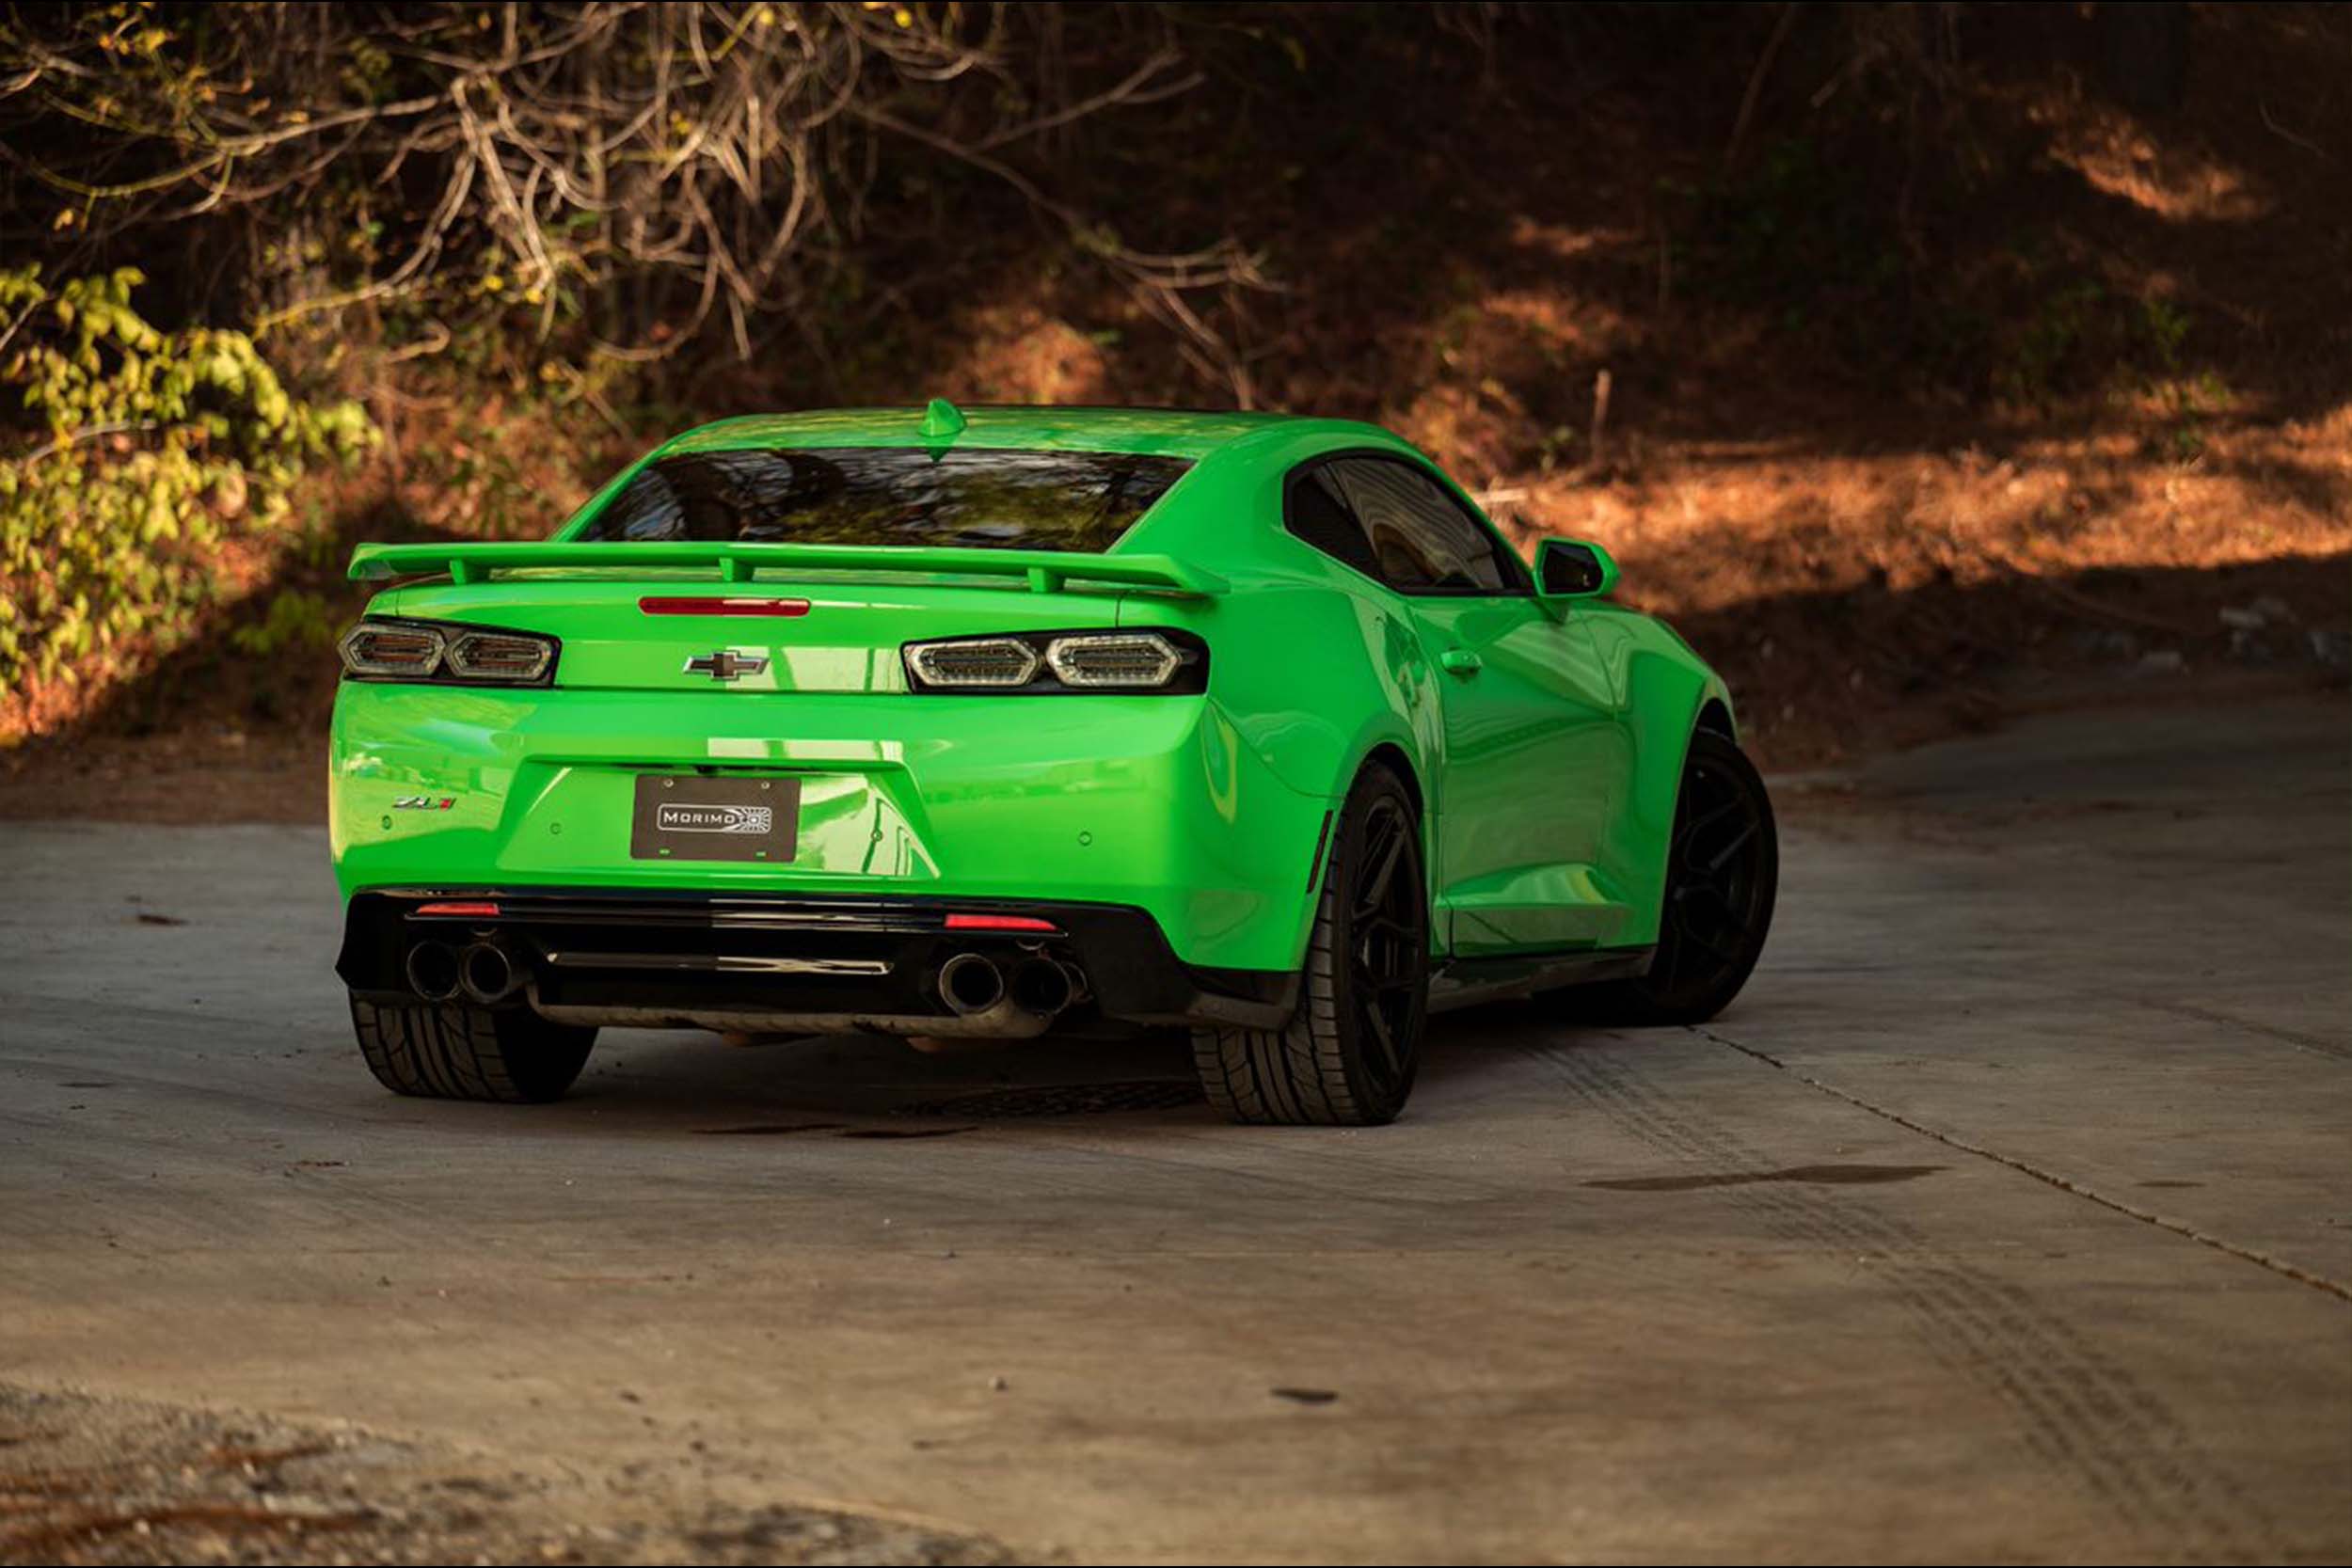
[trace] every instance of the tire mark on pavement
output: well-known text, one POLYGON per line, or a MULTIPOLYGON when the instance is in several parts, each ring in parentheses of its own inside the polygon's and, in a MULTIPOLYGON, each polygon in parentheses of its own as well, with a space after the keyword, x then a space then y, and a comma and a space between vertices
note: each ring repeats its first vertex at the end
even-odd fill
POLYGON ((2129 1002, 2159 1011, 2184 1016, 2274 1039, 2307 1052, 2344 1060, 2352 1060, 2352 1046, 2302 1032, 2265 1023, 2188 1003, 2122 993, 2092 993, 2108 995, 2111 999, 2129 1002))
POLYGON ((1923 1124, 1794 1068, 1770 1053, 1700 1026, 1690 1032, 1769 1066, 1822 1093, 1954 1149, 1985 1159, 2136 1220, 2162 1228, 2352 1304, 2352 1286, 2312 1273, 2288 1261, 2129 1204, 2049 1169, 1923 1124))
MULTIPOLYGON (((2166 1402, 2024 1287, 1994 1277, 1851 1190, 1770 1184, 1724 1188, 1707 1198, 1745 1210, 1780 1238, 1862 1259, 1871 1278, 1915 1318, 1931 1354, 1955 1373, 1978 1383, 2011 1410, 2030 1450, 2049 1465, 2073 1475, 2119 1517, 2151 1557, 2248 1561, 2279 1558, 2288 1547, 2166 1402)), ((1536 1046, 1527 1049, 1625 1132, 1662 1154, 1712 1170, 1770 1168, 1773 1162, 1722 1123, 1660 1090, 1632 1063, 1599 1051, 1536 1046)))

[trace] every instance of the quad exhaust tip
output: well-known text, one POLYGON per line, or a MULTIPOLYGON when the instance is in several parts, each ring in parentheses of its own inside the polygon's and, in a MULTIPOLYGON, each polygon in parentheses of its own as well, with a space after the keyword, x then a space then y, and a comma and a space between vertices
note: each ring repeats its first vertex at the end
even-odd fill
POLYGON ((474 942, 458 950, 440 942, 419 942, 407 954, 404 970, 412 991, 427 1002, 447 1003, 461 995, 481 1006, 494 1006, 510 998, 520 987, 525 976, 502 949, 490 942, 474 942))
POLYGON ((1002 973, 993 960, 977 953, 964 952, 950 958, 941 969, 938 984, 941 1000, 954 1012, 963 1017, 987 1011, 1004 999, 1006 986, 1002 973))
POLYGON ((477 942, 464 949, 458 959, 459 983, 468 997, 478 1004, 488 1006, 504 1001, 520 986, 521 976, 506 953, 493 942, 477 942))
POLYGON ((447 945, 437 942, 424 942, 411 948, 405 961, 405 974, 412 990, 428 1002, 446 1002, 454 997, 460 989, 461 972, 458 955, 447 945))
POLYGON ((1025 960, 1014 970, 1008 988, 1013 1002, 1026 1011, 1051 1017, 1064 1010, 1073 1000, 1075 990, 1070 971, 1062 964, 1051 958, 1040 957, 1025 960))
POLYGON ((1049 958, 1036 957, 1020 961, 1008 974, 994 960, 979 953, 964 952, 950 958, 941 969, 937 987, 942 1000, 954 1013, 965 1017, 1009 1008, 1049 1019, 1066 1009, 1076 997, 1077 986, 1070 968, 1049 958))

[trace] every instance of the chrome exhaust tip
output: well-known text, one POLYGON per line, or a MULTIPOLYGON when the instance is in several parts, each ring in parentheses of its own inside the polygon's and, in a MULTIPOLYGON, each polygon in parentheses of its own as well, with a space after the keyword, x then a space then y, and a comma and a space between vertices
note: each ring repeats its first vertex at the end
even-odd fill
POLYGON ((490 1006, 503 1001, 518 988, 521 977, 506 953, 492 942, 477 942, 465 948, 458 958, 457 970, 459 984, 469 998, 480 1005, 490 1006))
POLYGON ((425 1001, 436 1003, 447 1002, 456 995, 461 984, 460 965, 457 953, 441 942, 426 942, 412 946, 405 959, 405 972, 412 990, 425 1001))
POLYGON ((1024 962, 1015 969, 1009 985, 1009 993, 1015 1004, 1029 1012, 1051 1017, 1065 1009, 1074 998, 1075 990, 1071 974, 1063 964, 1048 958, 1035 958, 1024 962))
POLYGON ((942 1001, 957 1015, 965 1016, 984 1012, 996 1006, 1005 997, 1005 979, 994 961, 979 954, 967 952, 951 957, 940 970, 938 990, 942 1001))

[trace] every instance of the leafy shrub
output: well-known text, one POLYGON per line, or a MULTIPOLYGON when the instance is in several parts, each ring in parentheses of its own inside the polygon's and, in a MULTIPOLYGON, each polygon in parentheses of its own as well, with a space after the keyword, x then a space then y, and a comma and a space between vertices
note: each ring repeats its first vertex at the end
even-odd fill
POLYGON ((1798 136, 1771 145, 1739 177, 1707 186, 1661 182, 1661 194, 1675 220, 1675 273, 1697 297, 1747 308, 1877 389, 2037 407, 2069 396, 2137 386, 2148 374, 2176 375, 2192 321, 2162 298, 2122 292, 2031 227, 2012 230, 1964 180, 1944 170, 1945 189, 1927 206, 1943 214, 1943 233, 1907 234, 1900 214, 1870 181, 1855 179, 1824 142, 1798 136), (2009 233, 2009 244, 1986 245, 1986 235, 2009 233))
POLYGON ((236 627, 230 640, 242 653, 263 657, 330 645, 335 640, 336 629, 332 610, 326 598, 316 593, 296 589, 278 594, 270 600, 266 613, 259 622, 236 627))
MULTIPOLYGON (((289 535, 293 488, 313 460, 352 458, 373 439, 373 429, 356 403, 315 405, 293 397, 245 333, 199 327, 162 333, 132 308, 131 294, 143 278, 135 268, 48 285, 31 269, 0 270, 0 682, 10 700, 0 707, 0 734, 23 727, 26 695, 38 686, 79 684, 93 658, 136 663, 183 642, 222 590, 223 565, 238 546, 269 548, 289 535)), ((294 638, 301 628, 276 625, 269 636, 294 638)))

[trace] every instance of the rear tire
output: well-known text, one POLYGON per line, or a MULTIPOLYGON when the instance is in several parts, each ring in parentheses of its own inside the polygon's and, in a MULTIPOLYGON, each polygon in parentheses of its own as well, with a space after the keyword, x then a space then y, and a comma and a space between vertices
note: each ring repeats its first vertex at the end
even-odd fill
POLYGON ((350 1004, 358 1044, 368 1068, 384 1086, 401 1095, 507 1103, 547 1102, 561 1097, 578 1077, 595 1044, 597 1030, 552 1023, 523 1008, 493 1010, 458 1003, 381 1006, 354 996, 350 1004))
POLYGON ((1343 809, 1319 895, 1296 1011, 1282 1030, 1206 1027, 1193 1031, 1196 1068, 1210 1103, 1236 1122, 1267 1125, 1380 1125, 1396 1118, 1409 1095, 1419 1064, 1427 1001, 1429 923, 1418 808, 1397 776, 1376 764, 1362 772, 1343 809))
POLYGON ((1778 859, 1775 821, 1762 778, 1732 739, 1708 730, 1692 736, 1681 782, 1664 885, 1658 946, 1647 974, 1636 979, 1576 989, 1568 993, 1581 1016, 1615 1022, 1686 1025, 1703 1022, 1717 1015, 1743 988, 1764 948, 1776 899, 1778 859))

